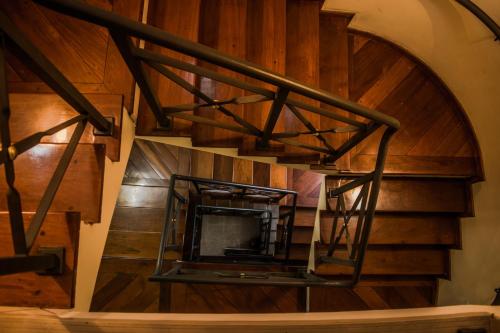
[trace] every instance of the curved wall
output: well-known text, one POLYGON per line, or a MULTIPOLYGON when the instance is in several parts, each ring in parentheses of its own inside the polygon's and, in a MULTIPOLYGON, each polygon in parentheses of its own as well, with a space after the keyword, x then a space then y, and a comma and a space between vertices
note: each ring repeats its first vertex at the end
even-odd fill
MULTIPOLYGON (((497 256, 500 251, 500 205, 498 201, 500 194, 500 148, 498 130, 500 123, 500 43, 493 41, 493 34, 471 14, 452 0, 437 1, 429 0, 408 1, 386 0, 326 0, 323 10, 352 12, 356 14, 349 27, 354 29, 371 33, 391 41, 405 49, 428 65, 444 82, 462 105, 474 128, 482 153, 484 171, 486 181, 473 185, 476 217, 462 219, 463 250, 452 252, 452 281, 442 281, 440 285, 439 304, 475 303, 486 304, 490 302, 493 296, 493 289, 500 286, 500 261, 497 256)), ((476 3, 498 22, 500 21, 500 3, 495 0, 475 0, 476 3)))

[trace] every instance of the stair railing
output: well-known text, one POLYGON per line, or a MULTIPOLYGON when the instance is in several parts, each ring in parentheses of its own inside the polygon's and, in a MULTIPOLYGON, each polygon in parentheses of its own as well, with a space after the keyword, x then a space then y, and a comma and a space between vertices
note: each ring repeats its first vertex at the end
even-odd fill
MULTIPOLYGON (((189 41, 148 25, 137 22, 78 0, 34 0, 39 4, 64 14, 107 28, 160 126, 168 128, 176 118, 256 137, 256 149, 268 149, 271 140, 322 154, 322 163, 333 163, 378 129, 384 129, 374 170, 369 176, 371 187, 365 221, 367 228, 362 239, 367 244, 367 235, 375 207, 389 141, 400 125, 395 118, 326 92, 306 85, 246 61, 229 56, 203 45, 189 41), (201 102, 185 105, 162 106, 152 88, 146 69, 146 65, 158 72, 195 96, 201 102), (199 66, 136 47, 132 41, 132 36, 160 46, 259 81, 275 89, 263 88, 199 66), (216 100, 202 92, 199 88, 177 75, 169 68, 174 68, 214 80, 253 93, 249 96, 242 96, 221 100, 216 100), (272 101, 264 128, 258 128, 228 109, 227 106, 263 102, 272 101), (274 132, 280 114, 286 108, 308 129, 304 131, 274 132), (230 123, 187 113, 198 108, 210 108, 231 118, 234 122, 230 123), (309 113, 332 119, 345 125, 320 130, 308 120, 309 113), (350 133, 346 141, 335 147, 324 134, 350 133), (302 100, 318 102, 349 112, 348 117, 302 100), (318 139, 318 145, 307 144, 293 138, 312 135, 318 139)), ((43 200, 42 220, 51 203, 86 121, 90 122, 96 129, 95 134, 110 135, 114 124, 103 117, 92 105, 57 69, 40 51, 29 42, 4 14, 0 13, 0 27, 6 45, 57 93, 79 112, 81 116, 58 126, 41 135, 47 135, 78 122, 79 124, 67 149, 67 158, 62 161, 47 190, 48 194, 43 200)), ((2 152, 9 188, 8 198, 10 217, 16 253, 26 255, 29 247, 25 237, 19 196, 13 185, 14 178, 13 163, 19 143, 11 144, 8 129, 9 108, 5 74, 5 66, 1 66, 3 72, 1 92, 2 96, 2 116, 0 123, 2 134, 2 152)), ((359 251, 360 259, 356 261, 358 274, 362 265, 364 251, 359 251)), ((27 234, 35 236, 40 227, 37 223, 27 234)), ((350 188, 347 184, 337 190, 341 192, 350 188)), ((367 248, 365 243, 360 249, 367 248)))

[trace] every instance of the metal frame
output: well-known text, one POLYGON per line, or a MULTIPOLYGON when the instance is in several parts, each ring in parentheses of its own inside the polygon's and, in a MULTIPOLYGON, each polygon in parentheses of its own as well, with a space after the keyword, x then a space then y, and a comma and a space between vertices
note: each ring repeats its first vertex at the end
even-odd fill
POLYGON ((495 41, 500 41, 500 28, 499 24, 495 22, 492 18, 471 0, 455 0, 460 4, 478 18, 483 24, 487 26, 490 31, 492 31, 495 36, 495 41))
MULTIPOLYGON (((270 71, 243 60, 228 56, 211 48, 178 37, 156 28, 89 5, 79 0, 33 0, 38 3, 63 14, 84 20, 107 28, 157 120, 161 127, 168 127, 175 118, 233 131, 256 137, 256 149, 268 148, 270 140, 322 154, 323 163, 333 163, 360 142, 380 128, 385 128, 373 177, 365 220, 370 222, 375 206, 389 140, 392 135, 400 126, 398 121, 392 117, 270 71), (153 91, 145 68, 146 64, 198 98, 202 103, 186 105, 162 106, 153 91), (211 70, 138 48, 131 41, 132 36, 212 64, 264 83, 272 89, 263 88, 211 70), (170 68, 185 71, 248 91, 255 95, 235 97, 225 100, 216 100, 206 95, 195 86, 175 74, 170 68), (257 128, 227 108, 232 105, 263 102, 272 101, 268 118, 263 129, 257 128), (276 123, 284 108, 288 108, 307 130, 281 133, 274 132, 276 123), (317 129, 304 113, 310 113, 333 119, 345 125, 328 129, 317 129), (210 108, 231 118, 233 122, 222 122, 184 112, 198 108, 210 108), (326 133, 353 133, 337 149, 326 137, 326 133), (324 108, 303 102, 301 97, 350 112, 350 116, 343 116, 324 108), (301 136, 315 136, 318 141, 318 145, 306 144, 294 139, 301 136)), ((58 70, 10 21, 4 13, 0 12, 0 30, 2 46, 0 53, 0 129, 3 149, 0 153, 0 163, 5 165, 6 178, 9 189, 7 196, 13 238, 16 255, 27 256, 55 194, 87 122, 94 126, 100 135, 112 135, 113 123, 101 115, 94 107, 58 70), (6 46, 81 115, 43 132, 37 133, 16 143, 11 143, 9 129, 9 109, 4 52, 6 46), (14 186, 14 161, 17 155, 38 144, 43 136, 50 135, 76 123, 78 124, 65 153, 55 172, 26 235, 24 230, 20 196, 14 186)), ((367 223, 368 228, 361 235, 357 273, 359 274, 362 261, 370 223, 367 223)), ((175 200, 182 199, 171 187, 173 195, 169 196, 167 211, 172 211, 175 200)), ((293 223, 288 223, 287 243, 291 242, 293 223)), ((162 245, 172 229, 162 234, 162 245)), ((162 254, 157 261, 162 263, 162 254)), ((294 210, 289 219, 293 220, 294 210)), ((296 195, 292 203, 296 205, 296 195)))

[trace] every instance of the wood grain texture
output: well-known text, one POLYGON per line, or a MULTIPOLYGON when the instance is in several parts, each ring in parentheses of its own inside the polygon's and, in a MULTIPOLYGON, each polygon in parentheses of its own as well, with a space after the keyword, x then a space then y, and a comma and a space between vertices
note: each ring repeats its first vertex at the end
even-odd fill
MULTIPOLYGON (((96 25, 78 20, 27 1, 23 2, 1 2, 0 7, 26 36, 82 93, 113 94, 122 95, 124 99, 124 105, 131 113, 134 81, 126 66, 114 45, 110 40, 109 35, 106 29, 96 25)), ((53 93, 51 89, 29 70, 27 66, 10 54, 8 58, 9 66, 8 73, 9 91, 20 93, 53 93)), ((134 20, 139 20, 142 9, 142 0, 117 0, 111 1, 95 0, 91 4, 134 20)))
MULTIPOLYGON (((38 247, 65 247, 65 265, 63 275, 57 276, 39 275, 34 272, 22 273, 10 275, 0 276, 0 305, 41 307, 70 308, 74 306, 74 299, 78 245, 80 221, 80 215, 76 213, 49 213, 46 217, 30 254, 36 254, 38 247)), ((0 217, 0 257, 14 255, 8 213, 1 212, 0 217)), ((26 230, 34 213, 24 213, 23 216, 26 230)))
MULTIPOLYGON (((12 115, 9 123, 13 141, 15 142, 25 138, 34 133, 47 130, 54 126, 79 115, 72 107, 56 94, 16 94, 9 94, 9 99, 12 115)), ((115 162, 120 160, 121 119, 122 117, 123 97, 120 95, 98 94, 88 94, 84 96, 97 108, 104 117, 113 117, 115 124, 113 137, 95 136, 93 134, 94 127, 88 123, 79 143, 89 143, 104 144, 106 148, 106 156, 115 162)), ((74 125, 42 140, 45 143, 68 143, 75 127, 74 125)))
MULTIPOLYGON (((350 46, 349 98, 368 107, 373 108, 395 117, 401 122, 401 128, 394 136, 389 149, 387 172, 468 176, 475 179, 482 179, 483 175, 480 158, 480 151, 474 132, 466 115, 458 102, 440 79, 424 64, 400 48, 385 40, 357 31, 349 32, 350 46)), ((380 130, 355 148, 351 154, 351 169, 355 171, 366 171, 373 167, 379 140, 382 132, 380 130)))
POLYGON ((276 287, 252 286, 218 285, 200 284, 186 284, 174 283, 171 285, 170 312, 181 313, 272 313, 295 312, 301 312, 305 310, 304 288, 276 287))
MULTIPOLYGON (((286 0, 253 0, 248 2, 247 6, 246 49, 246 60, 278 73, 285 74, 286 50, 286 0)), ((264 128, 272 102, 263 102, 261 103, 244 105, 244 119, 260 129, 264 128)), ((255 155, 262 155, 267 154, 254 148, 256 141, 254 137, 245 136, 242 144, 239 148, 239 154, 244 155, 248 154, 255 155)), ((247 77, 246 80, 250 83, 258 86, 275 90, 275 88, 256 80, 247 77)), ((278 121, 274 130, 276 132, 282 132, 284 128, 284 121, 278 121)))
POLYGON ((406 308, 431 307, 436 304, 437 285, 437 281, 433 280, 404 280, 400 281, 396 280, 380 281, 363 281, 353 288, 330 288, 314 287, 310 288, 310 311, 343 311, 376 310, 406 308))
MULTIPOLYGON (((151 1, 149 5, 148 18, 148 24, 152 25, 180 37, 193 41, 198 41, 198 30, 200 6, 200 0, 174 1, 176 0, 165 0, 161 1, 151 1)), ((191 123, 181 119, 174 119, 171 130, 161 129, 157 128, 157 122, 155 116, 150 110, 145 100, 141 97, 140 104, 140 110, 138 118, 137 133, 141 135, 150 135, 191 136, 191 123)), ((193 103, 195 100, 194 96, 165 77, 160 74, 155 70, 146 66, 147 71, 150 77, 152 86, 157 95, 162 106, 193 103)), ((195 60, 192 58, 146 42, 146 49, 155 52, 186 62, 194 64, 195 60)), ((178 70, 172 69, 174 73, 178 75, 191 84, 195 84, 195 77, 193 74, 178 70)))
MULTIPOLYGON (((314 87, 319 87, 319 21, 320 1, 287 0, 286 13, 286 75, 314 87)), ((304 126, 287 108, 282 114, 285 130, 290 131, 305 130, 304 126)), ((315 155, 308 151, 286 145, 285 149, 287 156, 294 155, 301 157, 308 155, 315 155)), ((320 116, 308 112, 303 115, 318 129, 320 126, 320 116)), ((301 142, 314 145, 318 145, 318 141, 313 137, 306 136, 299 138, 301 142)), ((319 107, 319 103, 302 98, 298 98, 309 103, 319 107)))
MULTIPOLYGON (((199 31, 199 42, 227 54, 244 59, 246 51, 246 14, 247 0, 201 0, 199 31)), ((193 124, 192 138, 194 146, 229 147, 237 147, 242 138, 241 134, 201 124, 193 124)), ((204 93, 212 98, 219 100, 231 98, 244 95, 244 91, 238 88, 222 84, 207 78, 198 78, 197 85, 204 93)), ((193 114, 216 120, 221 122, 235 124, 231 118, 212 108, 196 109, 193 114)), ((241 79, 241 76, 228 70, 211 65, 204 62, 197 62, 201 66, 213 69, 222 74, 241 79)), ((243 106, 227 106, 229 110, 238 115, 243 116, 243 106)))
POLYGON ((156 263, 155 260, 142 260, 118 258, 103 258, 101 262, 92 300, 90 311, 107 312, 139 312, 143 313, 154 312, 158 312, 159 296, 159 284, 147 281, 153 271, 156 263))
POLYGON ((361 333, 390 333, 403 332, 416 333, 428 331, 439 333, 455 332, 465 327, 488 330, 499 321, 496 309, 491 306, 477 306, 463 305, 446 307, 414 309, 399 309, 384 311, 358 311, 338 313, 313 313, 305 315, 289 314, 236 314, 215 316, 211 314, 156 314, 134 313, 125 314, 113 313, 106 314, 72 313, 29 308, 22 309, 0 308, 0 327, 15 333, 39 331, 41 328, 64 333, 79 330, 83 333, 96 333, 105 330, 110 333, 148 332, 167 329, 173 333, 184 332, 203 332, 207 333, 220 332, 226 333, 237 331, 243 333, 261 331, 272 333, 285 331, 292 333, 306 332, 317 333, 334 332, 345 333, 355 331, 361 333))
POLYGON ((233 177, 232 181, 238 183, 253 184, 254 174, 254 161, 237 158, 233 158, 233 177))
POLYGON ((270 185, 270 175, 271 177, 270 170, 270 164, 258 162, 254 161, 253 166, 253 171, 254 185, 269 187, 270 185))
MULTIPOLYGON (((418 247, 413 248, 407 247, 391 247, 387 248, 381 247, 370 247, 366 253, 365 260, 362 271, 363 276, 369 275, 414 276, 431 276, 448 278, 450 273, 449 268, 449 250, 445 249, 418 247)), ((352 275, 352 267, 323 263, 316 266, 315 273, 319 275, 352 275)), ((317 255, 326 255, 327 247, 321 247, 316 250, 317 255)), ((345 250, 339 250, 337 254, 341 257, 345 257, 345 250)))
POLYGON ((156 259, 158 255, 158 250, 160 242, 161 232, 143 232, 135 231, 109 230, 104 251, 103 256, 116 257, 122 257, 140 259, 156 259))
MULTIPOLYGON (((459 217, 455 215, 410 214, 385 214, 381 213, 375 215, 370 234, 369 244, 375 245, 442 245, 456 248, 460 248, 460 224, 459 217)), ((322 244, 329 244, 334 214, 328 211, 322 211, 320 222, 320 236, 322 244)), ((357 225, 357 216, 353 216, 350 221, 348 230, 351 235, 355 235, 355 229, 357 225)), ((341 227, 340 222, 336 232, 339 232, 341 227)), ((340 244, 345 244, 345 240, 343 237, 340 244)))
POLYGON ((323 175, 315 172, 289 168, 287 176, 287 181, 288 189, 293 190, 298 192, 297 206, 304 207, 317 207, 323 178, 323 175))
MULTIPOLYGON (((470 190, 470 185, 465 179, 441 178, 435 178, 423 177, 425 178, 411 177, 406 178, 398 177, 386 177, 382 180, 379 196, 377 203, 377 211, 392 212, 407 212, 452 213, 469 216, 473 214, 470 190)), ((347 208, 351 206, 359 190, 355 189, 345 194, 347 208)), ((341 177, 328 176, 326 182, 327 189, 336 187, 341 177)), ((329 199, 330 207, 335 207, 335 199, 329 199)))
MULTIPOLYGON (((100 223, 100 217, 105 150, 104 145, 90 144, 79 144, 73 157, 49 211, 58 212, 64 212, 68 211, 81 212, 81 219, 88 223, 100 223)), ((17 157, 15 162, 16 178, 16 188, 21 193, 23 211, 30 212, 36 211, 41 198, 65 148, 66 144, 40 144, 17 157)), ((0 173, 0 193, 6 193, 7 190, 4 173, 0 173)), ((0 203, 0 211, 7 211, 7 202, 3 199, 0 203)))
MULTIPOLYGON (((326 12, 320 14, 319 45, 320 88, 340 97, 349 98, 349 52, 348 25, 352 19, 352 15, 346 15, 326 12)), ((334 148, 337 148, 349 138, 349 133, 338 133, 336 134, 325 134, 325 137, 334 148)), ((320 116, 320 129, 324 130, 342 126, 346 126, 346 124, 324 116, 320 116)), ((343 170, 350 169, 350 163, 349 152, 336 161, 336 169, 343 170)), ((321 103, 321 107, 343 116, 348 116, 348 113, 337 108, 321 103)))
POLYGON ((156 208, 160 209, 165 207, 168 193, 168 189, 163 187, 132 186, 130 185, 122 185, 117 202, 117 205, 121 207, 149 208, 156 208))

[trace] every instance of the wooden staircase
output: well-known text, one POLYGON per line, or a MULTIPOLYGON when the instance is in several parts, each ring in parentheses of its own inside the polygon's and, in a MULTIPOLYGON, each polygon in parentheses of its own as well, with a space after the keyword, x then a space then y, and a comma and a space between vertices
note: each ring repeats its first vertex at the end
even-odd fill
MULTIPOLYGON (((348 28, 352 15, 321 12, 322 0, 206 0, 164 1, 149 1, 148 23, 174 34, 248 60, 264 67, 395 117, 403 123, 390 148, 385 171, 394 177, 385 179, 363 272, 367 277, 354 292, 336 289, 312 288, 310 298, 311 310, 322 311, 361 307, 372 308, 431 305, 435 303, 436 277, 450 278, 449 248, 460 248, 459 217, 473 215, 469 183, 483 179, 478 145, 471 127, 457 101, 430 69, 406 52, 384 40, 348 28), (351 295, 354 301, 343 304, 332 302, 339 295, 351 295), (411 302, 411 295, 420 295, 415 302, 411 302)), ((115 117, 115 138, 101 139, 86 131, 52 208, 52 213, 78 212, 84 222, 99 223, 105 156, 118 162, 122 105, 131 112, 132 80, 106 30, 53 12, 28 2, 3 2, 0 7, 9 14, 16 24, 36 42, 104 115, 115 117), (81 60, 83 68, 73 68, 62 54, 92 59, 92 64, 81 60), (29 12, 33 17, 32 24, 26 24, 20 14, 29 12), (76 46, 72 41, 75 35, 88 37, 76 46)), ((327 177, 327 190, 340 178, 344 179, 373 170, 382 131, 378 130, 332 165, 320 165, 321 155, 299 148, 275 143, 267 150, 257 149, 254 137, 175 118, 170 128, 161 127, 141 95, 136 132, 138 136, 190 136, 194 146, 238 148, 240 156, 275 156, 278 162, 306 164, 322 172, 341 174, 327 177)), ((50 90, 14 57, 10 56, 8 70, 14 128, 10 130, 20 137, 67 119, 70 108, 57 97, 50 90)), ((38 147, 45 153, 42 164, 37 150, 19 156, 18 185, 23 198, 23 208, 27 213, 35 210, 43 190, 70 135, 53 136, 38 147)), ((291 258, 308 261, 319 190, 297 171, 290 179, 303 196, 299 202, 291 258)), ((246 164, 219 157, 212 159, 212 178, 230 177, 232 181, 250 180, 280 187, 271 167, 253 162, 252 176, 245 175, 246 164)), ((201 102, 180 87, 145 66, 161 105, 166 106, 201 102)), ((211 98, 219 100, 247 94, 243 90, 178 70, 172 70, 211 98)), ((267 102, 227 107, 245 121, 257 126, 265 125, 271 103, 267 102)), ((278 119, 275 132, 310 130, 286 107, 278 119)), ((101 7, 137 19, 140 11, 139 1, 115 0, 112 5, 103 0, 101 7)), ((146 43, 146 49, 226 74, 224 69, 146 43)), ((320 240, 316 245, 316 256, 324 252, 331 226, 331 211, 321 211, 320 240)), ((328 264, 317 264, 316 273, 329 278, 350 273, 348 269, 328 264)), ((317 128, 326 130, 338 124, 335 120, 309 112, 308 123, 317 128)), ((229 117, 210 108, 200 108, 188 113, 233 124, 229 117)), ((336 146, 353 135, 348 133, 326 134, 336 146)), ((303 144, 319 146, 320 141, 309 134, 296 138, 303 144)), ((347 112, 314 101, 314 104, 346 117, 347 112)), ((71 307, 71 290, 65 299, 53 306, 71 307)), ((0 175, 0 189, 5 193, 5 181, 0 175)), ((199 164, 198 170, 202 175, 209 169, 199 164)), ((0 214, 6 210, 3 200, 0 204, 0 214)), ((253 79, 247 79, 247 83, 257 84, 253 79)), ((303 296, 294 293, 295 300, 303 296)))
MULTIPOLYGON (((1 305, 70 308, 74 306, 75 285, 79 240, 80 223, 100 223, 103 191, 105 159, 115 162, 120 161, 122 114, 124 107, 131 111, 133 81, 106 31, 91 24, 58 14, 37 5, 30 1, 18 2, 1 2, 0 8, 14 24, 62 73, 94 106, 103 116, 114 118, 113 136, 95 136, 89 124, 80 139, 75 152, 30 253, 34 256, 40 248, 64 246, 65 252, 65 272, 59 276, 38 275, 34 272, 0 276, 1 305)), ((76 111, 57 94, 31 70, 26 61, 22 60, 9 49, 5 54, 7 59, 6 70, 11 115, 9 124, 12 142, 17 142, 35 133, 41 133, 76 116, 76 111)), ((16 157, 14 164, 16 176, 15 187, 20 192, 25 228, 29 225, 63 153, 68 145, 75 127, 74 125, 52 135, 44 136, 39 144, 16 157)), ((7 188, 3 167, 0 176, 0 214, 1 240, 0 256, 13 256, 9 215, 5 196, 7 188)), ((138 20, 141 7, 138 1, 119 0, 112 5, 104 1, 96 4, 104 8, 138 20)))

